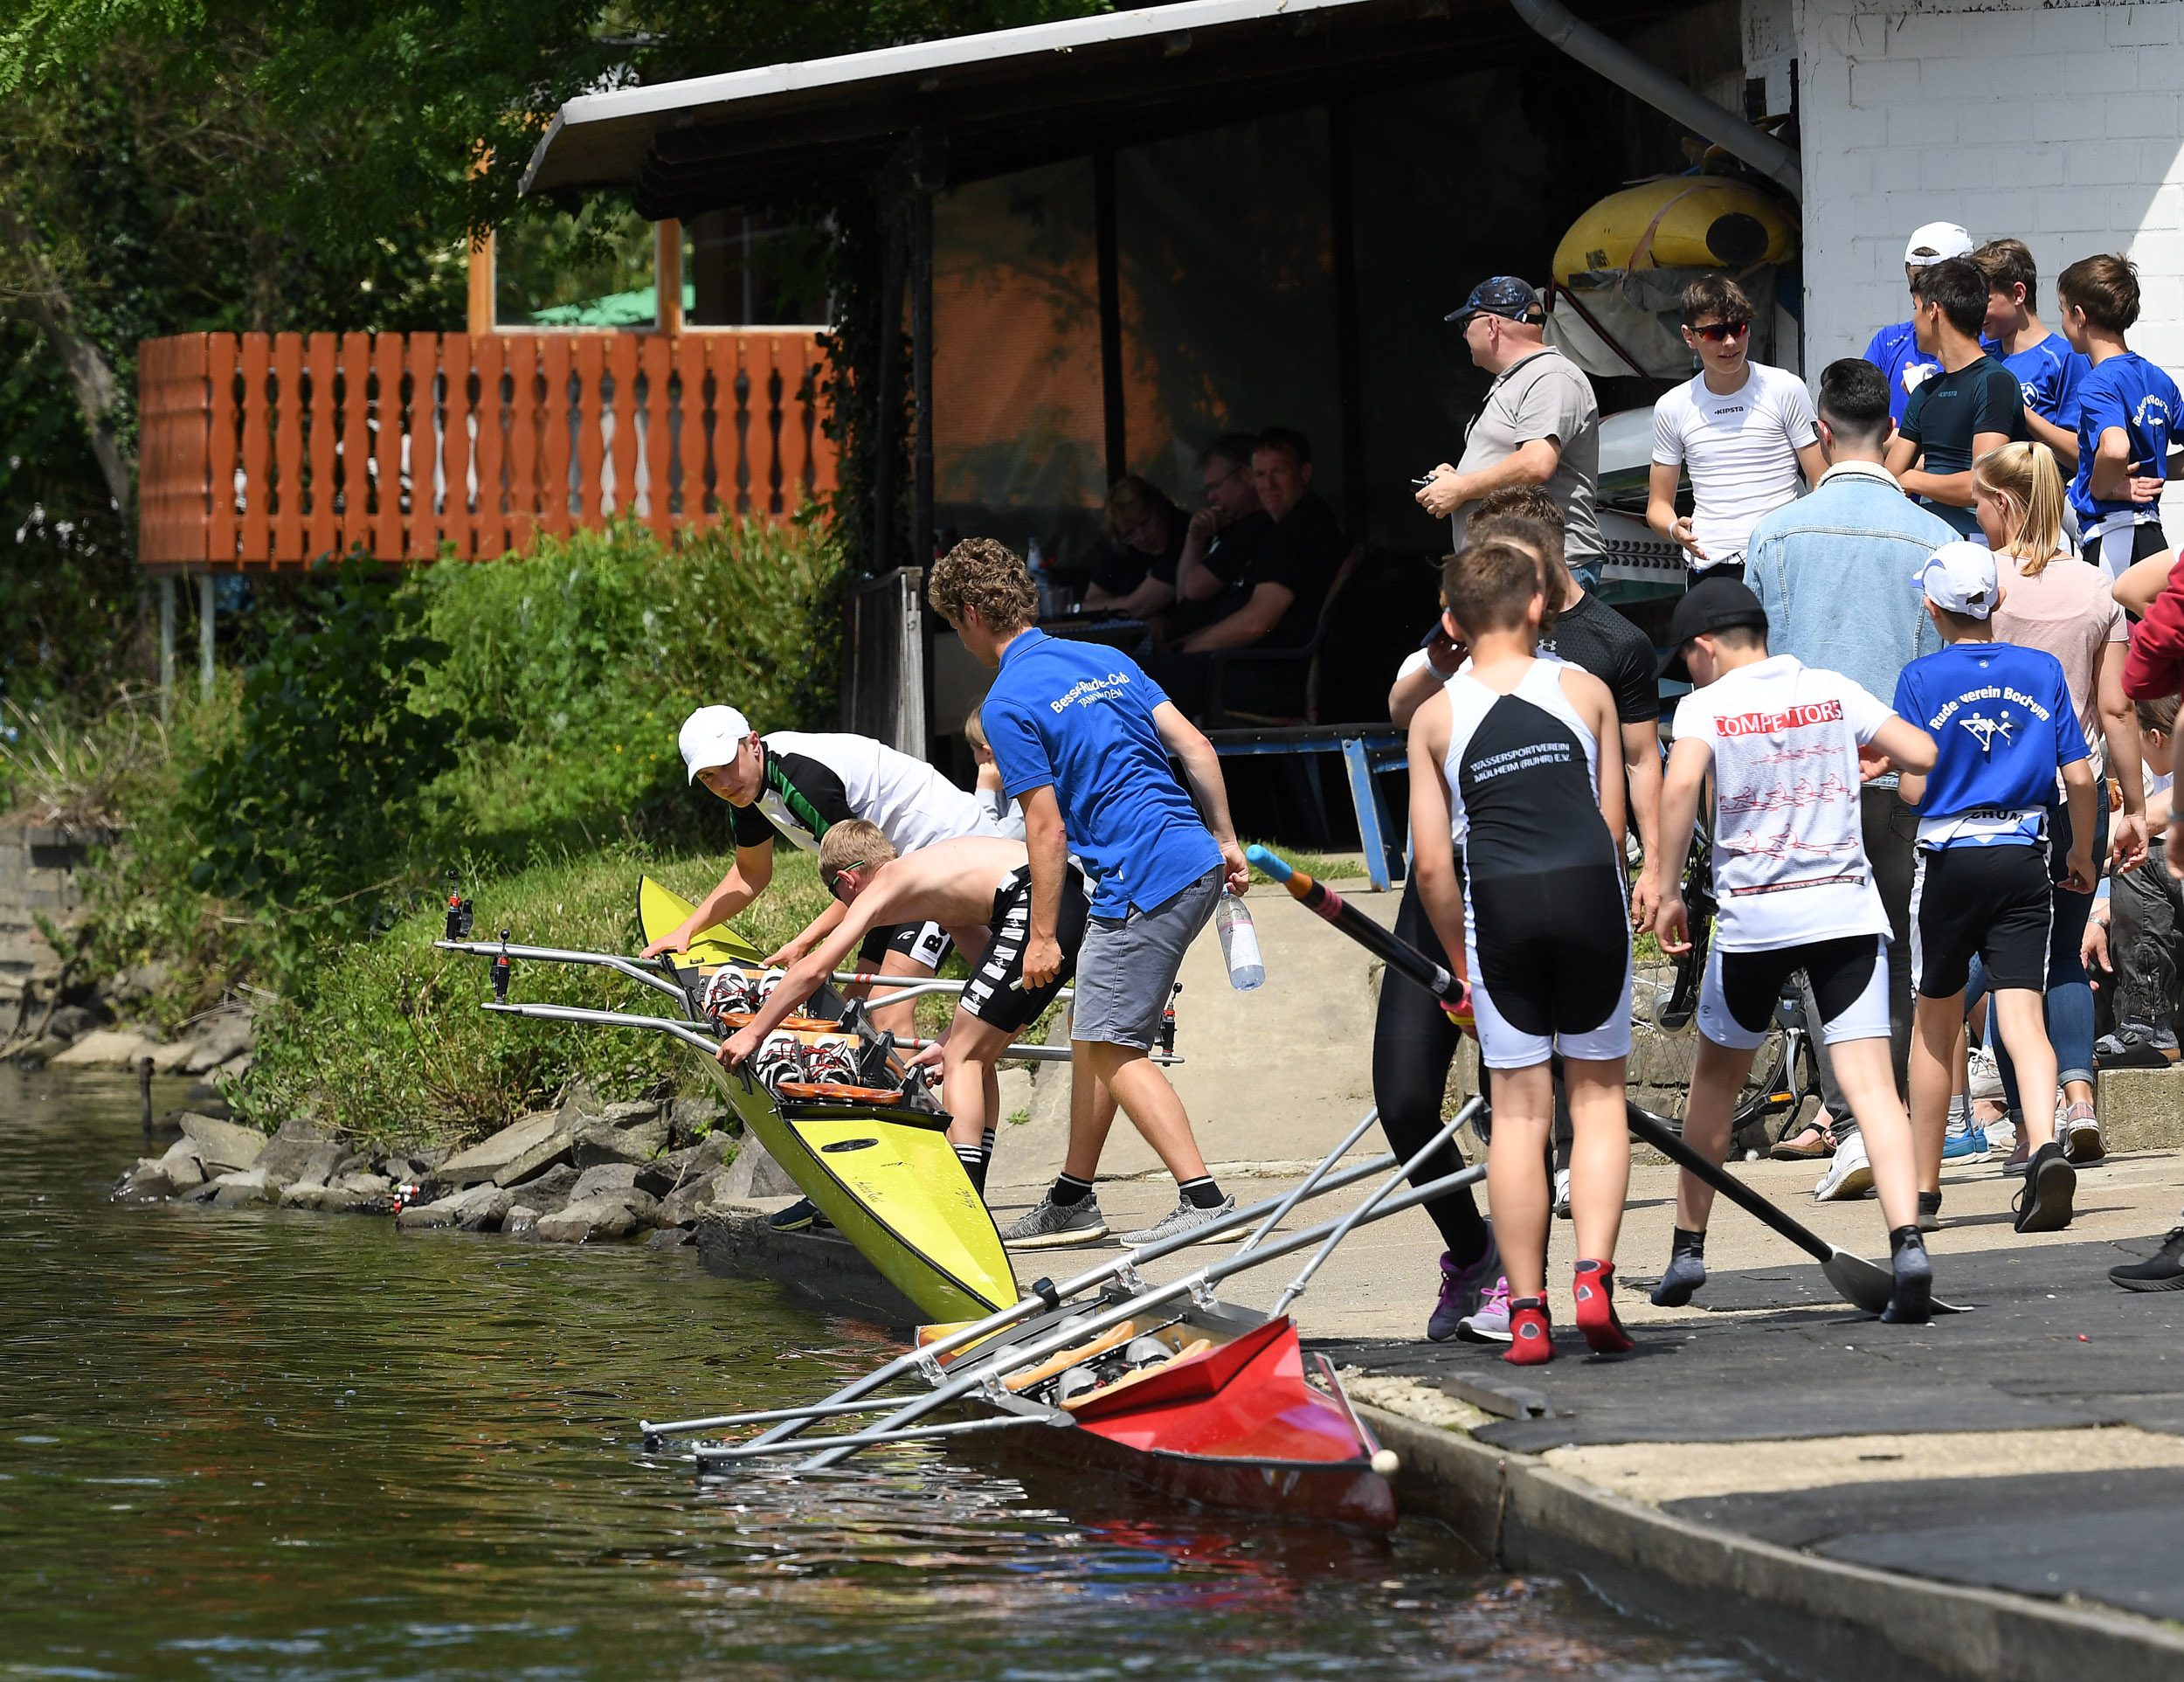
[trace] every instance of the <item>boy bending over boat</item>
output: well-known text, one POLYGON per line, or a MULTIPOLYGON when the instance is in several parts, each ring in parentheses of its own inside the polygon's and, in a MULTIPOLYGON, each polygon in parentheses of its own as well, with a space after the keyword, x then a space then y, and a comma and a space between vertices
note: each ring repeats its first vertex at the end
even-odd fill
POLYGON ((951 1114, 949 1138, 975 1187, 983 1194, 998 1119, 998 1062, 1016 1033, 1034 1021, 1073 974, 1086 925, 1088 900, 1082 877, 1074 867, 1066 872, 1055 927, 1061 955, 1060 966, 1038 985, 1026 984, 1024 959, 1033 911, 1033 883, 1027 849, 1021 841, 981 836, 943 841, 903 856, 874 822, 851 819, 831 826, 819 848, 819 876, 846 912, 820 942, 796 961, 750 1022, 723 1044, 718 1057, 732 1069, 757 1054, 769 1035, 817 991, 870 929, 928 920, 952 928, 984 923, 991 937, 945 1035, 915 1061, 943 1067, 943 1106, 951 1114))
POLYGON ((1573 1132, 1571 1198, 1579 1248, 1574 1288, 1576 1324, 1593 1351, 1616 1353, 1633 1348, 1612 1307, 1613 1256, 1628 1182, 1625 1077, 1630 1043, 1630 947, 1622 864, 1625 783, 1619 754, 1600 748, 1620 741, 1614 700, 1601 680, 1574 667, 1535 657, 1547 602, 1541 557, 1505 541, 1469 544, 1443 570, 1448 633, 1469 645, 1473 664, 1418 709, 1409 735, 1413 864, 1421 899, 1446 951, 1464 950, 1482 1058, 1493 1073, 1495 1111, 1488 1174, 1494 1228, 1510 1292, 1509 1362, 1537 1365, 1553 1355, 1545 1284, 1549 1188, 1541 1169, 1554 1116, 1550 1056, 1563 1056, 1573 1132))
MULTIPOLYGON (((644 957, 685 949, 695 935, 749 908, 771 883, 776 835, 806 852, 817 852, 833 826, 854 818, 875 822, 898 853, 907 854, 949 838, 1001 834, 977 799, 924 764, 870 738, 850 734, 778 731, 761 737, 736 709, 715 704, 693 711, 681 728, 679 744, 693 783, 701 783, 733 807, 734 867, 682 925, 644 948, 644 957)), ((930 917, 870 925, 859 956, 859 968, 894 978, 930 979, 964 932, 976 938, 982 915, 965 931, 930 917)), ((768 966, 796 961, 841 924, 843 907, 837 903, 764 961, 768 966)), ((913 1033, 912 1006, 909 1002, 872 1008, 874 1027, 907 1039, 913 1033)), ((852 986, 849 996, 862 997, 868 988, 852 986)))

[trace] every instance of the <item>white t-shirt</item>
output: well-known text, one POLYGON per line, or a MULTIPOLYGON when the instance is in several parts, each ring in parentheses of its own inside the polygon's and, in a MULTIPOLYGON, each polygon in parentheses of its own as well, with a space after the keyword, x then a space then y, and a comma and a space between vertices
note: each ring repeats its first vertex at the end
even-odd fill
MULTIPOLYGON (((901 855, 957 836, 999 836, 1002 832, 973 793, 952 784, 929 765, 867 737, 854 734, 772 731, 762 738, 768 751, 759 796, 750 808, 799 849, 816 852, 826 828, 847 817, 861 818, 877 825, 901 855)), ((737 827, 739 846, 764 838, 745 817, 737 827)))
POLYGON ((1711 750, 1716 797, 1713 862, 1718 917, 1714 942, 1723 951, 1762 951, 1868 933, 1887 934, 1890 926, 1863 849, 1858 746, 1870 742, 1893 711, 1854 682, 1834 671, 1806 668, 1792 655, 1777 655, 1731 671, 1680 701, 1675 720, 1676 740, 1704 740, 1711 750))
POLYGON ((1743 559, 1752 529, 1763 516, 1794 500, 1799 493, 1797 450, 1817 441, 1814 407, 1802 379, 1780 369, 1750 362, 1746 381, 1738 391, 1722 395, 1707 389, 1703 373, 1660 398, 1655 406, 1653 461, 1662 466, 1687 466, 1695 497, 1693 535, 1707 559, 1692 564, 1707 567, 1743 559))

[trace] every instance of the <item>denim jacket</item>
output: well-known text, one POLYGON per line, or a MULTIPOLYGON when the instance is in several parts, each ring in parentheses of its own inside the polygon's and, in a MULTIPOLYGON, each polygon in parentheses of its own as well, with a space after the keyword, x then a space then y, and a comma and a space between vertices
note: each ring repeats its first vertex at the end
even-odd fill
POLYGON ((1911 502, 1880 465, 1844 461, 1829 469, 1809 494, 1766 516, 1752 531, 1746 555, 1746 581, 1768 613, 1769 653, 1793 655, 1806 666, 1832 670, 1850 677, 1886 705, 1893 696, 1901 670, 1912 659, 1938 651, 1943 645, 1911 581, 1920 562, 1959 535, 1937 516, 1911 502))

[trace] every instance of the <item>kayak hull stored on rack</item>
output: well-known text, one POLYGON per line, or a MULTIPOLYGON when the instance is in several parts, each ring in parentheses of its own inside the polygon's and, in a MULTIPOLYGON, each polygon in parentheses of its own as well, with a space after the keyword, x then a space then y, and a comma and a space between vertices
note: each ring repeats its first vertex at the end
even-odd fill
MULTIPOLYGON (((706 1066, 747 1131, 842 1236, 922 1312, 943 1320, 980 1317, 1016 1301, 1019 1293, 995 1225, 945 1137, 946 1115, 906 1104, 781 1096, 707 1057, 706 1066)), ((647 877, 639 882, 639 916, 646 944, 680 925, 693 907, 647 877)), ((725 928, 705 931, 691 944, 702 973, 725 962, 752 967, 761 954, 725 928)), ((827 1090, 791 1083, 798 1093, 827 1090)), ((822 1031, 839 1035, 841 1028, 829 1021, 822 1031)))

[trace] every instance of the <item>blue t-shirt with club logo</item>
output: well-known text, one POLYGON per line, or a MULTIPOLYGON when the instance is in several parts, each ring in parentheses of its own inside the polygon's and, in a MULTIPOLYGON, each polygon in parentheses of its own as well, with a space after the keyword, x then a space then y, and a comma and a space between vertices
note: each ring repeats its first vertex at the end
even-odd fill
POLYGON ((2046 809, 2056 799, 2058 770, 2090 756, 2061 663, 2047 652, 2001 642, 1962 640, 1907 664, 1897 681, 1893 710, 1934 737, 1939 753, 1918 806, 1918 847, 1930 851, 1966 846, 2033 845, 2046 834, 2046 809))

